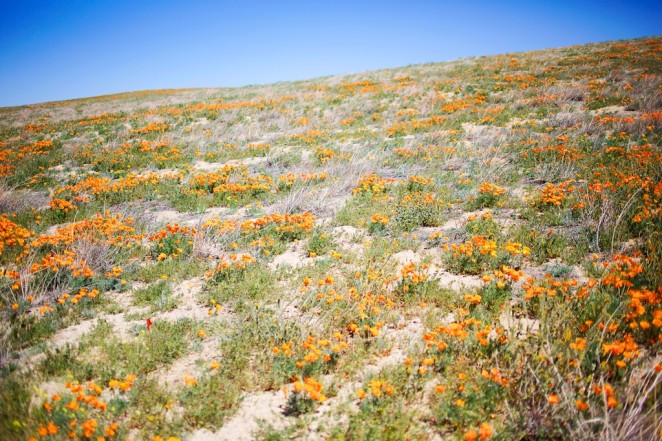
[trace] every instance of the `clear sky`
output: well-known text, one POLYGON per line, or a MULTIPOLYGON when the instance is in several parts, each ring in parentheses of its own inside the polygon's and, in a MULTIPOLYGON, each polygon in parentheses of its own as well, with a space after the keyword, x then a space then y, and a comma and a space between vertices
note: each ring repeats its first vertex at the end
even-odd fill
POLYGON ((372 1, 315 0, 305 1, 216 1, 62 0, 58 1, 0 0, 0 107, 146 89, 237 86, 308 78, 427 62, 446 61, 463 57, 521 51, 662 34, 662 1, 535 1, 444 1, 440 0, 372 1))

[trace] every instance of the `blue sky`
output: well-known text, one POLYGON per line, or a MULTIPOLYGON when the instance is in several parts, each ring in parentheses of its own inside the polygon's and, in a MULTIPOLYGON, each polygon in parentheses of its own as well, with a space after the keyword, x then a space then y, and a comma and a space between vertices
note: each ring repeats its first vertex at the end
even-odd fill
POLYGON ((65 0, 59 1, 0 1, 0 107, 146 89, 196 87, 223 87, 301 79, 428 62, 445 61, 468 56, 496 54, 662 34, 662 2, 644 1, 452 1, 413 0, 401 1, 322 0, 300 1, 275 0, 271 1, 123 1, 65 0))

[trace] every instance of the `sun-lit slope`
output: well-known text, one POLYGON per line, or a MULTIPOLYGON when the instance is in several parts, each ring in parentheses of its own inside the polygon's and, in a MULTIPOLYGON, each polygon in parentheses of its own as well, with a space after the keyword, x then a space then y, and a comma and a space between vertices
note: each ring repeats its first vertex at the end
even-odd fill
POLYGON ((143 91, 0 110, 0 439, 229 439, 653 439, 661 435, 660 402, 662 323, 662 37, 454 61, 288 83, 240 88, 143 91))

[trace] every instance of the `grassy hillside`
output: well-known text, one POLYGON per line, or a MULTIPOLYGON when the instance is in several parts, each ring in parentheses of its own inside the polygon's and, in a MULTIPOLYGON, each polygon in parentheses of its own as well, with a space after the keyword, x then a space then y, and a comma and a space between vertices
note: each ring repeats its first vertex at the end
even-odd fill
POLYGON ((135 440, 293 439, 376 440, 657 439, 662 436, 659 395, 662 391, 662 37, 478 58, 298 82, 240 88, 145 91, 0 110, 0 440, 128 439, 135 440))

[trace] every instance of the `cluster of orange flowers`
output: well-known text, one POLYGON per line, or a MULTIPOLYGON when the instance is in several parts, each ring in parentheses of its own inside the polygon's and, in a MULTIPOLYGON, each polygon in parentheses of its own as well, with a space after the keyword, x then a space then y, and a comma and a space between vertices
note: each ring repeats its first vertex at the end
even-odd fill
POLYGON ((487 274, 483 275, 482 280, 486 283, 495 282, 498 289, 503 289, 515 282, 519 281, 519 279, 525 274, 520 270, 516 270, 505 265, 503 265, 500 270, 493 270, 492 275, 487 274))
POLYGON ((63 269, 69 269, 73 277, 77 277, 90 278, 94 276, 94 271, 88 267, 85 260, 78 260, 75 252, 69 250, 65 250, 61 253, 49 253, 41 259, 40 263, 33 263, 30 267, 30 272, 34 274, 44 270, 49 270, 56 273, 63 269))
POLYGON ((151 242, 155 242, 156 247, 155 252, 159 261, 163 261, 169 257, 176 258, 183 255, 191 250, 193 243, 192 238, 201 237, 201 233, 198 233, 194 227, 182 226, 178 224, 170 224, 148 238, 151 242))
MULTIPOLYGON (((31 276, 48 273, 57 274, 63 271, 74 278, 90 279, 95 276, 94 270, 89 266, 85 257, 80 257, 70 247, 75 243, 99 244, 104 246, 125 247, 130 247, 139 244, 144 235, 137 234, 132 226, 133 220, 108 213, 96 215, 90 218, 58 228, 53 234, 44 234, 37 237, 28 243, 26 239, 31 236, 27 231, 19 230, 20 237, 4 243, 11 245, 21 245, 24 249, 18 260, 27 255, 28 249, 33 249, 38 251, 43 248, 48 252, 39 255, 38 260, 31 263, 28 269, 31 276)), ((80 292, 72 297, 66 292, 58 299, 58 303, 63 304, 71 297, 71 303, 75 304, 84 297, 95 298, 100 292, 94 289, 81 288, 80 292)), ((2 274, 15 282, 10 288, 14 291, 21 289, 23 282, 18 271, 3 269, 2 274)), ((52 309, 46 302, 38 311, 45 312, 52 309)), ((110 275, 117 274, 117 270, 113 269, 110 275)), ((7 233, 12 230, 6 228, 7 233)))
POLYGON ((483 182, 478 189, 479 194, 491 195, 495 197, 499 196, 505 193, 506 191, 505 189, 496 185, 487 182, 483 182))
MULTIPOLYGON (((659 330, 662 326, 662 308, 658 305, 662 304, 662 287, 658 287, 655 291, 645 287, 635 288, 635 278, 643 272, 643 266, 638 258, 624 255, 618 254, 613 257, 611 262, 605 262, 608 271, 601 281, 601 285, 619 290, 624 290, 629 299, 628 308, 629 312, 623 316, 624 324, 633 332, 638 331, 645 335, 651 333, 649 338, 660 340, 659 335, 655 336, 655 329, 659 330)), ((625 339, 619 347, 633 347, 625 339)))
POLYGON ((0 142, 0 177, 6 177, 11 175, 16 168, 14 161, 14 150, 10 148, 4 148, 5 144, 6 143, 0 142))
POLYGON ((605 262, 604 266, 608 268, 608 272, 602 281, 602 284, 619 288, 625 287, 629 288, 633 286, 632 280, 643 271, 643 266, 639 260, 634 257, 622 254, 615 254, 612 258, 612 262, 605 262))
POLYGON ((430 117, 411 121, 397 121, 387 128, 387 133, 389 136, 402 135, 409 133, 428 129, 432 127, 441 125, 448 119, 444 116, 434 115, 430 117))
POLYGON ((108 185, 112 182, 109 178, 93 175, 85 178, 72 185, 66 185, 65 187, 59 188, 54 191, 54 195, 59 195, 68 192, 76 195, 90 192, 94 195, 106 193, 108 185))
POLYGON ((5 268, 0 268, 0 276, 5 277, 10 281, 14 281, 11 287, 11 289, 15 291, 21 288, 21 284, 20 280, 21 274, 17 271, 5 268))
POLYGON ((468 430, 464 435, 464 441, 474 441, 478 439, 483 440, 487 440, 492 436, 494 432, 491 426, 486 422, 480 424, 477 432, 473 429, 468 430))
MULTIPOLYGON (((580 286, 576 279, 570 279, 556 280, 550 275, 546 275, 545 280, 537 280, 531 277, 527 278, 523 285, 524 292, 526 301, 544 295, 552 297, 558 295, 563 295, 566 299, 583 298, 586 294, 586 288, 580 286)), ((595 280, 587 284, 591 287, 595 286, 595 280)))
POLYGON ((117 174, 123 170, 127 171, 148 164, 154 164, 160 167, 164 167, 169 163, 176 162, 183 157, 182 152, 178 147, 171 146, 168 140, 162 140, 152 141, 141 140, 121 143, 117 145, 113 144, 99 145, 87 145, 77 148, 75 152, 77 158, 83 160, 97 170, 105 170, 117 174))
POLYGON ((108 390, 91 381, 84 385, 77 382, 67 382, 66 387, 71 394, 70 398, 66 398, 58 394, 53 395, 43 403, 43 407, 47 413, 49 420, 39 426, 37 430, 37 437, 29 437, 27 441, 36 441, 40 438, 45 438, 56 435, 62 431, 67 434, 68 439, 90 439, 103 440, 114 437, 119 431, 119 424, 113 420, 112 415, 106 413, 109 407, 108 402, 101 399, 102 396, 111 397, 116 400, 124 400, 121 394, 130 390, 136 376, 130 374, 123 380, 110 380, 108 390), (113 390, 119 390, 119 393, 113 393, 113 390))
POLYGON ((531 152, 542 158, 547 157, 553 158, 559 161, 563 161, 572 162, 576 161, 584 156, 577 148, 571 147, 562 144, 560 145, 556 145, 541 147, 536 147, 531 150, 531 152))
POLYGON ((331 160, 335 158, 342 159, 348 159, 348 155, 339 155, 334 149, 321 147, 314 148, 314 153, 316 158, 319 163, 324 164, 331 160))
POLYGON ((583 202, 590 202, 599 198, 604 201, 609 197, 618 197, 619 193, 623 193, 629 198, 634 198, 628 203, 634 203, 635 210, 631 222, 640 223, 645 221, 654 222, 662 216, 662 184, 659 179, 654 179, 655 171, 662 158, 662 153, 651 144, 645 144, 628 145, 621 147, 610 146, 605 149, 605 163, 589 175, 590 183, 588 187, 588 191, 582 194, 583 202))
POLYGON ((309 146, 313 146, 316 145, 326 137, 325 132, 318 129, 313 128, 301 134, 294 135, 292 136, 293 140, 300 141, 309 146))
POLYGON ((271 149, 271 145, 266 143, 248 143, 246 146, 246 150, 251 153, 254 154, 264 155, 271 149))
POLYGON ((245 254, 232 254, 225 256, 221 256, 218 263, 214 269, 205 273, 205 277, 209 278, 214 277, 219 278, 223 278, 233 271, 243 272, 247 267, 247 266, 256 262, 255 258, 249 254, 243 253, 245 254))
POLYGON ((502 386, 508 386, 509 382, 508 379, 503 376, 498 368, 491 368, 489 371, 485 369, 481 369, 481 375, 484 379, 489 380, 493 382, 502 386))
POLYGON ((275 231, 280 234, 296 236, 304 232, 312 230, 316 217, 308 212, 300 214, 280 214, 276 213, 252 220, 248 220, 235 224, 243 231, 245 235, 258 232, 272 226, 275 226, 275 231))
POLYGON ((617 340, 609 342, 604 342, 602 345, 602 350, 604 355, 608 354, 616 359, 615 365, 621 368, 625 367, 626 363, 640 355, 639 345, 635 342, 633 336, 630 334, 625 334, 622 340, 617 340), (620 359, 616 358, 620 356, 620 359))
POLYGON ((547 183, 543 189, 537 201, 534 205, 549 206, 556 206, 560 207, 563 203, 574 190, 575 189, 571 181, 566 181, 555 185, 551 183, 547 183))
MULTIPOLYGON (((530 88, 535 86, 539 84, 539 81, 533 76, 529 74, 516 74, 512 75, 507 75, 503 77, 503 82, 510 85, 508 87, 512 84, 516 85, 518 89, 522 90, 530 88)), ((555 81, 554 79, 550 79, 550 81, 555 81)))
POLYGON ((105 113, 96 115, 92 115, 83 119, 78 122, 78 125, 83 126, 100 125, 122 121, 126 120, 128 118, 118 113, 105 112, 105 113))
POLYGON ((433 187, 435 186, 433 178, 423 176, 411 175, 406 182, 409 190, 421 190, 426 187, 433 187))
POLYGON ((112 215, 109 211, 103 214, 98 213, 91 217, 82 221, 71 223, 57 229, 54 234, 44 234, 37 237, 32 241, 31 246, 36 247, 48 245, 52 246, 69 245, 76 241, 87 241, 93 243, 99 243, 107 245, 122 246, 131 246, 139 242, 144 236, 140 234, 137 234, 133 226, 134 219, 127 217, 123 217, 119 214, 112 215))
POLYGON ((372 224, 379 224, 383 226, 386 226, 389 222, 390 219, 389 216, 383 215, 379 213, 377 213, 373 215, 371 220, 372 224))
POLYGON ((424 282, 428 279, 428 273, 429 265, 425 264, 417 264, 413 262, 410 262, 403 267, 400 272, 401 278, 400 282, 402 291, 406 293, 415 288, 415 286, 424 282))
MULTIPOLYGON (((426 212, 434 212, 435 210, 443 208, 446 204, 442 199, 432 192, 415 191, 407 193, 398 200, 399 204, 404 207, 419 209, 426 212)), ((416 185, 412 186, 409 188, 417 189, 416 185)))
POLYGON ((271 190, 274 182, 270 176, 264 175, 258 175, 254 176, 246 176, 242 179, 236 182, 231 182, 221 183, 214 187, 212 193, 221 195, 229 200, 238 194, 245 193, 253 194, 254 195, 263 192, 267 192, 271 190))
POLYGON ((177 234, 193 237, 199 236, 195 227, 181 226, 178 224, 170 224, 163 228, 156 233, 147 237, 151 241, 160 241, 170 236, 173 236, 177 234))
POLYGON ((321 403, 326 401, 327 397, 322 393, 323 389, 323 385, 312 377, 308 377, 303 380, 303 382, 298 380, 293 383, 293 389, 295 394, 302 394, 311 400, 321 403))
POLYGON ((274 181, 270 176, 262 175, 250 176, 247 167, 242 164, 226 164, 223 168, 213 172, 201 172, 194 175, 190 182, 191 190, 186 191, 189 193, 203 195, 207 193, 218 195, 228 201, 236 200, 238 195, 243 194, 249 194, 254 195, 272 190, 274 181), (235 180, 232 176, 236 176, 235 180))
POLYGON ((52 140, 46 139, 48 140, 39 140, 31 144, 25 146, 19 149, 16 155, 13 159, 16 160, 20 160, 36 156, 41 156, 49 153, 50 149, 54 144, 52 140))
POLYGON ((325 363, 335 361, 342 352, 348 350, 348 343, 340 332, 335 332, 331 339, 323 339, 310 336, 303 341, 300 346, 295 347, 293 342, 285 342, 278 346, 273 346, 272 353, 276 356, 283 356, 289 358, 294 357, 296 360, 296 368, 301 369, 307 368, 309 372, 325 363))
POLYGON ((398 110, 395 114, 395 117, 412 117, 418 115, 419 113, 420 112, 415 109, 400 109, 402 110, 398 110))
POLYGON ((472 108, 472 107, 484 104, 487 96, 483 95, 476 95, 465 98, 456 100, 446 104, 440 107, 440 111, 451 114, 459 111, 472 108))
POLYGON ((67 200, 54 198, 50 202, 50 209, 53 211, 59 211, 65 213, 67 213, 71 211, 75 211, 77 207, 71 202, 67 200))
POLYGON ((137 129, 131 130, 131 133, 140 134, 146 134, 158 132, 163 132, 169 130, 169 124, 152 122, 141 128, 137 129))
POLYGON ((190 185, 193 189, 205 191, 200 194, 209 193, 213 193, 215 187, 221 184, 228 183, 232 175, 240 175, 247 176, 249 172, 247 168, 244 164, 227 164, 214 172, 199 172, 192 176, 190 181, 190 185))
POLYGON ((385 316, 385 313, 394 309, 396 304, 392 299, 383 293, 377 294, 369 292, 360 296, 357 289, 351 288, 349 292, 349 297, 351 301, 355 302, 355 309, 358 314, 356 323, 351 323, 348 328, 354 335, 362 330, 365 336, 376 337, 380 335, 381 328, 385 325, 384 321, 379 319, 385 316))
POLYGON ((310 172, 312 173, 304 173, 298 174, 290 173, 283 175, 278 178, 279 188, 281 189, 285 189, 293 187, 297 182, 306 183, 312 182, 315 183, 324 181, 328 178, 328 174, 324 172, 320 173, 310 172))
POLYGON ((511 242, 508 241, 503 245, 502 249, 512 255, 520 255, 525 256, 529 255, 531 251, 530 248, 518 242, 511 242))
POLYGON ((497 257, 498 246, 496 241, 481 235, 474 235, 469 242, 458 244, 451 244, 450 247, 445 243, 442 248, 446 251, 452 250, 453 254, 452 253, 453 258, 457 258, 462 255, 476 259, 480 256, 487 255, 493 258, 497 257))
POLYGON ((349 126, 355 123, 358 120, 354 117, 347 117, 349 118, 344 118, 340 120, 340 124, 343 126, 349 126))
POLYGON ((6 247, 20 247, 27 251, 28 245, 28 241, 35 233, 11 221, 6 213, 0 216, 0 256, 2 256, 3 252, 6 247))
POLYGON ((389 178, 383 178, 378 176, 374 173, 369 174, 361 176, 358 181, 357 185, 352 191, 353 194, 370 193, 377 195, 386 191, 388 185, 397 182, 395 179, 389 178))
POLYGON ((130 173, 123 178, 118 179, 109 183, 103 188, 98 191, 97 194, 105 194, 122 193, 127 192, 142 186, 154 186, 165 181, 178 181, 182 178, 179 174, 175 173, 160 174, 152 172, 140 174, 130 173))
MULTIPOLYGON (((246 108, 264 109, 267 105, 272 106, 277 102, 282 102, 290 98, 285 96, 279 100, 275 100, 271 102, 265 99, 261 99, 256 101, 239 101, 227 103, 200 103, 190 104, 183 110, 187 113, 194 112, 216 112, 227 110, 246 108)), ((159 110, 159 113, 172 114, 178 112, 179 108, 166 108, 159 110)))
MULTIPOLYGON (((472 317, 457 321, 453 321, 447 325, 443 325, 425 333, 422 338, 426 343, 426 348, 431 360, 423 365, 437 365, 442 366, 444 353, 451 345, 455 346, 466 339, 471 335, 477 340, 480 346, 487 346, 492 339, 500 343, 504 343, 508 340, 504 334, 504 330, 499 327, 495 328, 472 317)), ((461 317, 465 317, 471 313, 463 308, 459 308, 457 314, 461 317)), ((427 372, 425 368, 419 373, 424 374, 427 372)))
POLYGON ((356 92, 357 90, 361 93, 376 93, 379 91, 378 86, 380 85, 369 80, 363 80, 358 82, 348 83, 342 83, 339 88, 343 89, 346 93, 352 94, 356 92))
POLYGON ((89 299, 94 299, 100 294, 99 290, 95 289, 90 290, 86 288, 80 288, 77 294, 72 297, 69 293, 64 293, 56 300, 60 305, 64 305, 68 300, 72 304, 77 304, 81 300, 86 297, 91 298, 89 299))
MULTIPOLYGON (((379 399, 385 395, 390 396, 395 392, 395 388, 384 380, 371 379, 367 389, 370 394, 370 398, 379 399)), ((362 389, 357 391, 357 397, 361 400, 365 399, 368 393, 362 389)))
MULTIPOLYGON (((331 286, 336 282, 333 276, 329 275, 324 279, 320 279, 313 285, 311 278, 304 278, 300 292, 305 293, 313 288, 314 299, 319 301, 319 306, 329 306, 342 301, 347 311, 352 311, 356 314, 353 322, 348 325, 347 329, 353 334, 363 333, 365 337, 377 337, 380 333, 380 329, 384 326, 385 322, 381 320, 387 312, 395 308, 395 303, 386 295, 382 293, 378 294, 371 292, 360 292, 358 288, 352 287, 343 295, 331 286)), ((371 268, 366 278, 368 283, 376 281, 378 277, 371 268)), ((364 273, 358 272, 354 275, 357 280, 364 278, 364 273)))

